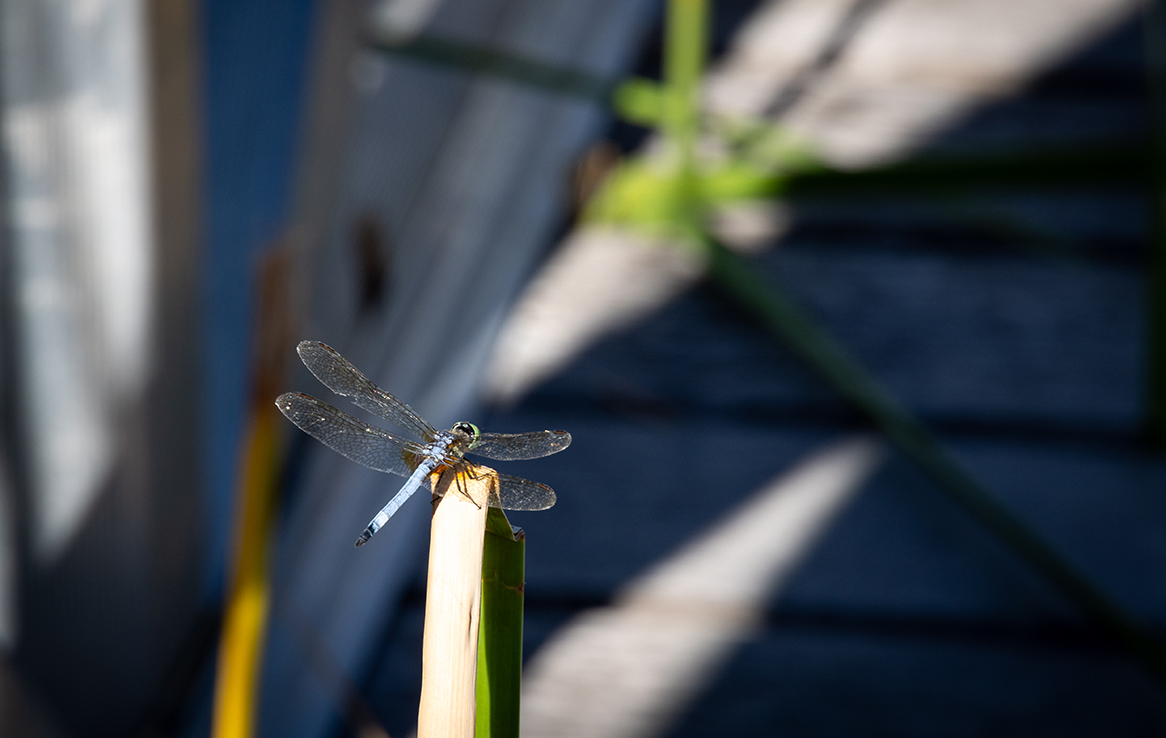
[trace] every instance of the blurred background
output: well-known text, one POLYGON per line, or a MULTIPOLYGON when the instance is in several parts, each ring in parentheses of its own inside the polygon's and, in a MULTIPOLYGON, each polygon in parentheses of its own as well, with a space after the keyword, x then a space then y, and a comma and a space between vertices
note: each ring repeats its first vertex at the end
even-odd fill
POLYGON ((523 733, 531 736, 860 735, 904 736, 1159 735, 1166 731, 1166 114, 1166 3, 1144 0, 0 0, 0 734, 15 736, 408 736, 416 730, 429 504, 417 494, 365 548, 351 543, 402 481, 355 465, 295 430, 272 405, 280 391, 305 391, 353 412, 298 365, 299 340, 323 340, 440 428, 465 418, 492 432, 567 428, 575 442, 560 455, 500 468, 554 486, 559 504, 546 512, 509 515, 527 534, 523 733), (242 684, 240 733, 225 727, 224 683, 242 684))

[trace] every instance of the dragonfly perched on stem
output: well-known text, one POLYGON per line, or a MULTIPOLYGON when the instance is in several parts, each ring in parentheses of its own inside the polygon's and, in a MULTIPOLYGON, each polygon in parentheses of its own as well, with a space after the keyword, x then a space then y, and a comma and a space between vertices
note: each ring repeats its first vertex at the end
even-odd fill
MULTIPOLYGON (((428 477, 450 471, 473 478, 494 472, 463 458, 467 452, 493 460, 523 460, 543 457, 566 449, 572 440, 568 431, 549 430, 515 434, 483 433, 474 424, 462 421, 454 424, 449 431, 437 431, 407 405, 374 384, 337 352, 321 342, 302 341, 296 351, 310 371, 333 392, 351 398, 356 405, 415 435, 421 442, 401 438, 303 393, 284 393, 275 402, 286 417, 311 436, 350 459, 375 470, 409 477, 399 491, 375 516, 355 543, 358 548, 369 540, 416 491, 428 477)), ((555 492, 547 485, 497 472, 498 484, 487 501, 490 506, 510 510, 544 510, 554 505, 555 492)))

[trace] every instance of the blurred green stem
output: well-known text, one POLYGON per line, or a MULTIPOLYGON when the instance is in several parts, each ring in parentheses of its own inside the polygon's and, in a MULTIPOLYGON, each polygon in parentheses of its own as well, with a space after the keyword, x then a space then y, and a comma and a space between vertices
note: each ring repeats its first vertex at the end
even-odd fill
POLYGON ((667 12, 664 55, 666 98, 663 126, 665 132, 676 147, 682 171, 695 175, 695 150, 699 131, 700 91, 705 62, 708 13, 707 0, 670 0, 667 12))

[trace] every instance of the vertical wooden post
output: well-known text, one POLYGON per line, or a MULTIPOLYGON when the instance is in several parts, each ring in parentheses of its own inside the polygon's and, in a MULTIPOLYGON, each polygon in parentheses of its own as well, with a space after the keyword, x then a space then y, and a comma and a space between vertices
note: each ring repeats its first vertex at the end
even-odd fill
POLYGON ((474 479, 447 473, 434 483, 434 494, 440 496, 432 519, 423 649, 422 688, 418 721, 418 738, 473 738, 475 725, 475 689, 483 549, 489 494, 496 489, 497 477, 493 474, 474 479))

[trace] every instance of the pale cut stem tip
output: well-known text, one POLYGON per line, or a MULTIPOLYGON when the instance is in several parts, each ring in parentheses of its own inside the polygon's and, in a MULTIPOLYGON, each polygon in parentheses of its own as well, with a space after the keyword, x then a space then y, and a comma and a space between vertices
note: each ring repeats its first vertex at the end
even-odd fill
POLYGON ((418 718, 418 738, 473 738, 475 725, 478 620, 480 615, 481 572, 487 508, 484 502, 497 492, 497 476, 493 474, 476 479, 462 479, 448 474, 435 481, 435 494, 441 498, 434 513, 431 526, 429 567, 423 645, 422 688, 418 718))

